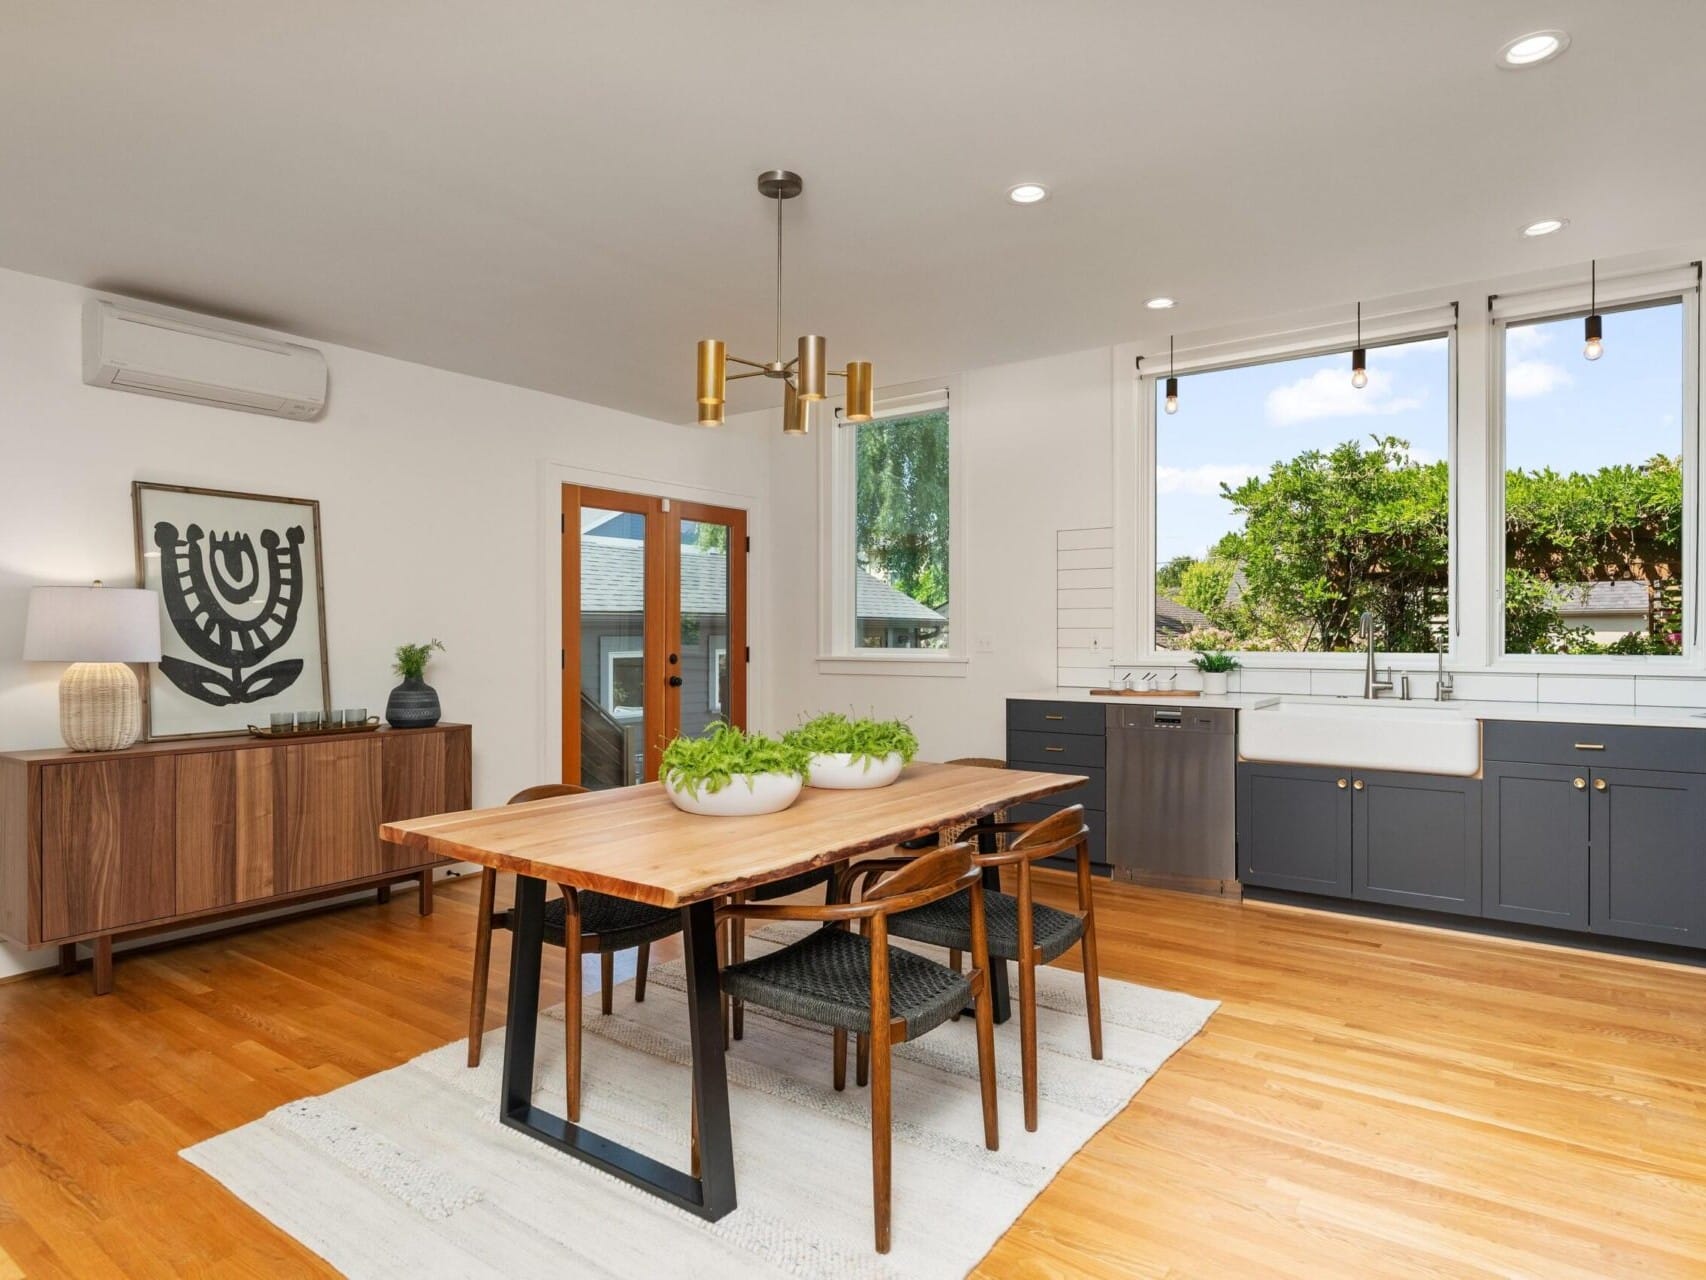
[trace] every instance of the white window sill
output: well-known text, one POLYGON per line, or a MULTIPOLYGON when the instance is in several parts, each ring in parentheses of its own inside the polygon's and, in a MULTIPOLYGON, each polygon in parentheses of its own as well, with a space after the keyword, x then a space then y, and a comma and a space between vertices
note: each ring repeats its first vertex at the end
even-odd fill
POLYGON ((970 660, 962 655, 914 650, 889 650, 853 654, 819 655, 816 661, 819 675, 966 677, 970 660))

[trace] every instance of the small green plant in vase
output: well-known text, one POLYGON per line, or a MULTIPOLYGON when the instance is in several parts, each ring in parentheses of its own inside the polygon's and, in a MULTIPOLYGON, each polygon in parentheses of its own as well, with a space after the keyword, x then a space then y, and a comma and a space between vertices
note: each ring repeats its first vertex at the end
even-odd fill
POLYGON ((1236 658, 1226 652, 1215 649, 1207 649, 1197 653, 1192 661, 1201 674, 1204 694, 1225 694, 1228 689, 1228 677, 1231 672, 1238 669, 1240 664, 1236 658))
POLYGON ((716 722, 701 737, 676 737, 663 751, 659 776, 671 801, 683 811, 710 816, 747 816, 775 812, 790 806, 800 793, 809 756, 801 747, 758 733, 748 733, 722 722, 716 722))
POLYGON ((823 713, 788 733, 785 739, 810 753, 807 785, 831 789, 858 789, 887 786, 897 779, 903 767, 916 756, 919 742, 905 721, 852 718, 836 713, 823 713))
POLYGON ((396 648, 393 671, 404 679, 389 695, 386 711, 386 721, 394 728, 418 728, 435 726, 442 715, 437 692, 424 682, 424 673, 434 651, 445 652, 445 646, 436 638, 424 644, 406 643, 396 648))

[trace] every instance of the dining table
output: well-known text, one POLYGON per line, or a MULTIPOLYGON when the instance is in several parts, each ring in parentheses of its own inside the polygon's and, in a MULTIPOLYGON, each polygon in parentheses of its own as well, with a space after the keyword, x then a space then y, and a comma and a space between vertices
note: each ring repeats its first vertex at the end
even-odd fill
MULTIPOLYGON (((656 782, 499 807, 443 814, 383 824, 379 836, 388 842, 517 875, 500 1103, 501 1123, 708 1220, 720 1219, 736 1206, 736 1193, 716 933, 715 907, 730 896, 877 850, 991 819, 996 813, 1085 783, 1081 775, 914 761, 890 786, 868 789, 804 789, 796 803, 777 813, 745 817, 702 816, 680 811, 656 782), (681 1170, 534 1104, 534 1072, 547 883, 623 897, 681 912, 693 1096, 697 1103, 698 1151, 695 1170, 681 1170)), ((1005 964, 990 974, 1005 992, 1005 964)), ((985 884, 998 888, 995 870, 986 868, 985 884)), ((985 850, 994 848, 993 833, 978 837, 985 850)))

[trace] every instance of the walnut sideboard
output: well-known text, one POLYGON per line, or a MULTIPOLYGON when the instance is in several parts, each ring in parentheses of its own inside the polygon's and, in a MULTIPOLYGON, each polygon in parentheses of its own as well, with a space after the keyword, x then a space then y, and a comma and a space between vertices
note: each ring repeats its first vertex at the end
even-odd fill
POLYGON ((430 729, 389 730, 288 742, 226 736, 151 742, 115 752, 35 751, 0 753, 0 937, 34 948, 58 945, 62 972, 75 967, 78 942, 92 944, 95 992, 111 990, 113 937, 153 932, 373 886, 383 901, 397 879, 419 879, 421 914, 431 911, 431 869, 442 861, 413 848, 380 842, 381 823, 471 808, 471 728, 442 723, 430 729))

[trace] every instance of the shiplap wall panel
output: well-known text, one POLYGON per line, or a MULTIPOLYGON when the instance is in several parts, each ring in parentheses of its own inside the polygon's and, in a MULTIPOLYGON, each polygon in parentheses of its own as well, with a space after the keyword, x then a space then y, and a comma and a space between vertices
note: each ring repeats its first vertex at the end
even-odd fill
POLYGON ((1057 610, 1057 684, 1062 687, 1095 687, 1107 684, 1113 647, 1113 529, 1106 527, 1057 531, 1056 568, 1057 610))

